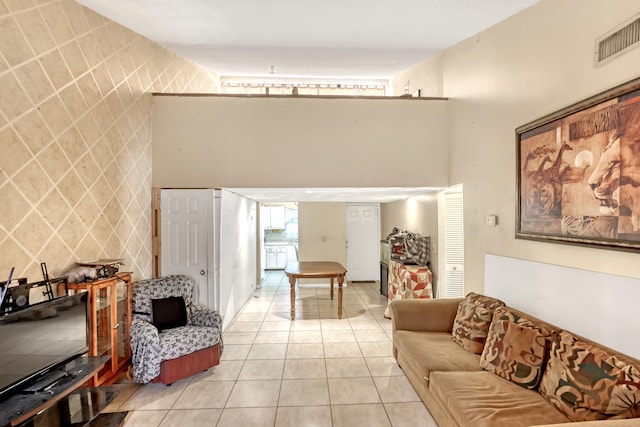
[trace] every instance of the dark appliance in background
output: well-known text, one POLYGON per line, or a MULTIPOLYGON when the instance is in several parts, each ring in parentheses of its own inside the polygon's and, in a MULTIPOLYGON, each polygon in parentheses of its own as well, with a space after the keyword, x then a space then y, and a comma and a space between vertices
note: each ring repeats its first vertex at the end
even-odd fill
POLYGON ((7 281, 0 281, 0 295, 3 295, 0 299, 0 315, 21 310, 30 306, 30 293, 33 288, 37 288, 42 292, 42 296, 47 300, 51 300, 55 298, 53 287, 55 284, 65 294, 67 293, 68 281, 67 277, 50 278, 47 270, 46 263, 41 263, 41 267, 44 280, 27 284, 27 278, 23 277, 15 279, 12 279, 13 267, 7 281))
POLYGON ((385 240, 381 240, 380 243, 380 292, 383 296, 388 297, 388 276, 390 253, 390 249, 389 242, 385 240))

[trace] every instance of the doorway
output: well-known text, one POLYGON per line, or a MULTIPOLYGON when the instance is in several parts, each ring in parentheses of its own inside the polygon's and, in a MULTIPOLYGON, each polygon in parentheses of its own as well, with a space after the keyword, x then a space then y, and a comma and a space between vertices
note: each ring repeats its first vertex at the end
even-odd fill
POLYGON ((259 204, 260 220, 259 232, 260 258, 260 282, 265 278, 265 270, 283 270, 288 262, 298 262, 298 207, 297 202, 264 202, 259 204))

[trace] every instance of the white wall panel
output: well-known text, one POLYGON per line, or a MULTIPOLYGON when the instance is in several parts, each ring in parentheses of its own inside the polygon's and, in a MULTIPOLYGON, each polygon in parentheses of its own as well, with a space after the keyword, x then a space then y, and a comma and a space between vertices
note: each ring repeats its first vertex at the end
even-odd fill
POLYGON ((546 321, 631 356, 640 358, 640 340, 636 339, 640 333, 640 313, 636 304, 640 299, 640 280, 611 274, 601 273, 549 264, 487 254, 485 258, 485 293, 503 300, 508 305, 531 314, 546 321))

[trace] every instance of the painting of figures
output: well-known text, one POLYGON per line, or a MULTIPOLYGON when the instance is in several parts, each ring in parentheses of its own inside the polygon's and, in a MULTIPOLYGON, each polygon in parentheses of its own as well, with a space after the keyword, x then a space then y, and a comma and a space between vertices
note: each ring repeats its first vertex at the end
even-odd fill
POLYGON ((624 249, 640 249, 640 81, 636 80, 603 94, 517 129, 517 206, 516 237, 521 238, 603 246, 624 249))

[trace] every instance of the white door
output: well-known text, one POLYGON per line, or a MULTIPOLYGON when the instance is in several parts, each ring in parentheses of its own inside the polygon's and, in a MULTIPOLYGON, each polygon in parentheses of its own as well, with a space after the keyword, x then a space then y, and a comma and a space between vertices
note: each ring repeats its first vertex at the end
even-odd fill
POLYGON ((347 219, 346 223, 347 245, 347 272, 346 279, 349 281, 376 281, 379 277, 379 255, 380 251, 379 218, 379 204, 355 204, 347 203, 346 210, 347 219))
POLYGON ((456 298, 464 296, 464 240, 463 217, 463 195, 461 187, 457 187, 451 192, 445 192, 445 228, 444 232, 445 236, 444 242, 445 250, 445 273, 444 298, 456 298))
POLYGON ((195 303, 216 309, 216 302, 214 285, 213 252, 214 215, 214 191, 205 189, 192 189, 168 190, 162 189, 161 194, 161 270, 163 275, 184 274, 193 277, 197 282, 194 298, 195 303))

